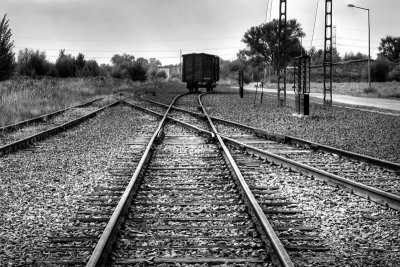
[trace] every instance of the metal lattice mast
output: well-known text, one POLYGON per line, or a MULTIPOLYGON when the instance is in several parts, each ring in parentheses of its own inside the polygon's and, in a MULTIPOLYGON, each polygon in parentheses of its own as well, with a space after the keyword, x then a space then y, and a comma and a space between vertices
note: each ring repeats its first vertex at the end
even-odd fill
POLYGON ((333 34, 332 39, 333 37, 332 44, 333 49, 336 49, 337 47, 337 45, 336 38, 337 40, 336 35, 337 37, 336 30, 336 25, 334 25, 333 28, 333 34))
POLYGON ((325 27, 324 50, 324 60, 323 64, 324 70, 324 106, 332 106, 332 78, 333 74, 332 59, 332 55, 333 51, 332 46, 332 36, 333 32, 332 25, 332 0, 325 0, 325 27))
POLYGON ((278 101, 281 106, 286 106, 286 35, 287 25, 286 10, 287 4, 286 0, 280 0, 279 17, 279 47, 278 65, 277 71, 278 73, 278 101))

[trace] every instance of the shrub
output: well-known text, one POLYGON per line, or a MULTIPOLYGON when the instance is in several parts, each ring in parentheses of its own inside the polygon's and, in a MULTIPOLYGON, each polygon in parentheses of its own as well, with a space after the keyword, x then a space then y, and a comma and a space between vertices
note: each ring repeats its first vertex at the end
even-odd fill
POLYGON ((139 63, 135 62, 135 63, 127 68, 129 74, 132 81, 146 81, 146 76, 147 70, 139 63))
POLYGON ((371 64, 371 77, 372 81, 378 82, 382 82, 386 81, 388 77, 388 73, 390 72, 391 68, 391 64, 387 59, 383 58, 379 58, 371 64))
POLYGON ((111 66, 107 64, 101 64, 99 68, 99 75, 103 77, 111 77, 112 72, 113 70, 112 66, 111 66))
POLYGON ((16 69, 19 74, 28 76, 33 77, 47 75, 52 72, 52 63, 47 61, 45 52, 41 52, 38 50, 34 51, 31 49, 19 50, 18 60, 16 69))
POLYGON ((364 88, 363 91, 365 94, 376 93, 379 91, 374 87, 366 87, 368 88, 364 88))
POLYGON ((94 60, 89 60, 87 61, 86 61, 82 71, 84 77, 96 77, 100 75, 100 69, 96 61, 94 60))
POLYGON ((74 77, 76 76, 76 69, 77 71, 76 61, 74 57, 73 57, 69 54, 65 54, 65 49, 61 50, 60 49, 60 53, 55 65, 57 69, 58 73, 61 78, 74 77))
POLYGON ((388 75, 388 80, 391 81, 396 81, 400 82, 400 64, 396 66, 388 75))

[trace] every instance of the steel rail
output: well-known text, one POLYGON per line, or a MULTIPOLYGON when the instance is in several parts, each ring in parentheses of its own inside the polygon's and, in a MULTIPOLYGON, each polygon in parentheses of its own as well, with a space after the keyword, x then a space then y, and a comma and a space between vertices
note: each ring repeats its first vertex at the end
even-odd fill
POLYGON ((294 266, 286 250, 277 236, 261 207, 251 191, 239 169, 226 146, 203 105, 201 101, 201 97, 205 94, 201 94, 198 98, 199 104, 205 115, 217 138, 225 159, 227 160, 227 162, 231 169, 232 174, 236 177, 243 192, 248 201, 253 212, 256 216, 260 225, 267 236, 278 258, 281 265, 285 267, 294 266))
MULTIPOLYGON (((327 181, 336 185, 341 185, 351 189, 353 193, 362 197, 366 198, 379 204, 387 205, 389 207, 396 210, 400 210, 400 197, 396 195, 350 180, 318 169, 286 158, 242 143, 226 136, 221 134, 217 134, 219 135, 230 144, 237 146, 245 150, 249 153, 274 163, 278 165, 282 165, 286 167, 308 175, 323 181, 327 181)), ((233 122, 220 119, 216 120, 229 123, 245 129, 253 131, 260 135, 265 135, 277 141, 286 141, 287 143, 288 137, 287 136, 271 133, 233 122)), ((193 113, 197 115, 197 113, 182 109, 174 108, 184 112, 193 113)), ((314 149, 318 149, 311 141, 308 145, 314 149)), ((324 151, 335 152, 336 148, 332 148, 333 151, 326 150, 324 151)), ((211 120, 216 118, 210 116, 211 120)))
MULTIPOLYGON (((292 144, 296 144, 308 147, 314 150, 319 150, 330 153, 334 153, 343 156, 353 159, 361 161, 381 167, 400 172, 400 164, 376 158, 369 156, 356 153, 325 145, 307 140, 300 138, 282 134, 275 133, 252 127, 247 125, 232 121, 216 117, 210 116, 211 119, 218 122, 232 125, 254 132, 256 135, 265 137, 276 141, 281 142, 292 144)), ((200 117, 204 117, 203 114, 175 107, 172 107, 173 109, 191 114, 200 117)), ((151 103, 160 105, 165 106, 165 104, 161 103, 151 100, 143 98, 145 100, 151 103)))
POLYGON ((235 146, 237 146, 251 154, 260 158, 275 163, 273 164, 281 165, 297 172, 306 174, 317 179, 344 186, 351 189, 354 194, 364 197, 370 200, 390 207, 396 210, 400 210, 400 196, 395 195, 361 183, 353 181, 307 165, 295 161, 251 146, 247 145, 225 136, 221 135, 222 139, 235 146))
MULTIPOLYGON (((187 123, 177 119, 167 116, 167 120, 170 120, 174 122, 182 125, 188 128, 204 134, 210 135, 211 139, 215 138, 215 134, 214 133, 209 131, 187 123)), ((149 114, 161 117, 165 116, 162 114, 143 107, 130 103, 124 100, 121 100, 124 104, 140 110, 149 114)))
POLYGON ((184 95, 184 94, 174 98, 165 114, 164 115, 157 129, 150 140, 142 157, 131 179, 106 226, 89 260, 85 267, 105 266, 107 261, 108 255, 116 238, 115 235, 119 230, 123 221, 123 217, 126 213, 134 196, 139 179, 144 171, 144 168, 151 157, 153 148, 155 142, 162 134, 162 130, 167 120, 167 116, 170 111, 173 104, 180 97, 184 95))
POLYGON ((31 119, 26 120, 13 124, 5 126, 0 128, 0 132, 6 132, 16 130, 16 129, 21 127, 35 122, 44 121, 44 120, 55 116, 65 112, 73 108, 77 108, 86 106, 91 104, 96 101, 97 101, 103 98, 97 98, 95 99, 87 102, 74 106, 73 106, 63 109, 50 113, 45 114, 31 119))
POLYGON ((48 137, 56 134, 62 131, 70 128, 96 115, 100 112, 119 103, 119 100, 110 104, 95 111, 63 124, 41 132, 11 143, 0 147, 0 155, 8 154, 14 151, 27 147, 31 144, 36 141, 42 140, 48 137))

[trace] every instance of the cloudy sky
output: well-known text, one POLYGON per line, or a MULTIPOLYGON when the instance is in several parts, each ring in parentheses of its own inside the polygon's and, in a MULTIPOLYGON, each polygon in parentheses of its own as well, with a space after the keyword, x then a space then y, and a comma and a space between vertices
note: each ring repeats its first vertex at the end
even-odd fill
MULTIPOLYGON (((66 49, 66 52, 75 55, 79 52, 83 53, 87 59, 94 58, 101 63, 109 63, 111 56, 117 53, 128 53, 138 57, 158 57, 163 64, 179 63, 179 53, 204 52, 218 55, 224 59, 234 59, 238 50, 245 47, 241 40, 245 31, 249 28, 274 18, 278 18, 279 0, 70 0, 1 0, 0 15, 7 13, 14 38, 16 51, 27 47, 44 51, 52 62, 56 59, 60 49, 66 49)), ((371 9, 371 51, 372 57, 376 56, 380 39, 388 35, 400 36, 400 0, 333 0, 333 24, 336 25, 337 47, 341 55, 349 51, 368 53, 368 34, 367 11, 347 7, 349 3, 371 9)), ((317 49, 323 48, 324 28, 324 10, 325 0, 288 0, 288 19, 295 18, 301 23, 306 34, 303 44, 306 49, 310 48, 311 42, 317 49), (319 1, 314 37, 312 41, 314 19, 319 1)))

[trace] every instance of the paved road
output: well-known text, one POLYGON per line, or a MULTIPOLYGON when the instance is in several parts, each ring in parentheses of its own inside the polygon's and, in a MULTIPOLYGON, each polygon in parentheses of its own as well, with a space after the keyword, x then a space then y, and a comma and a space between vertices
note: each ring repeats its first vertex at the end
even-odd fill
MULTIPOLYGON (((400 100, 392 99, 378 98, 358 97, 336 94, 332 96, 334 104, 342 104, 362 106, 371 107, 396 111, 400 111, 400 100)), ((310 93, 310 96, 316 98, 323 99, 323 93, 310 93)), ((245 90, 255 91, 256 89, 254 85, 249 85, 244 87, 245 90)), ((264 92, 270 92, 275 93, 277 89, 265 89, 264 87, 264 92)), ((293 90, 287 90, 287 94, 294 94, 293 90)), ((237 87, 231 87, 234 88, 239 88, 237 87)))

